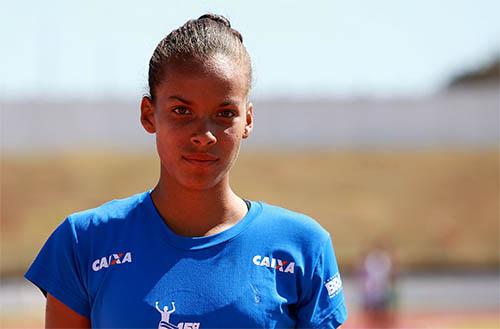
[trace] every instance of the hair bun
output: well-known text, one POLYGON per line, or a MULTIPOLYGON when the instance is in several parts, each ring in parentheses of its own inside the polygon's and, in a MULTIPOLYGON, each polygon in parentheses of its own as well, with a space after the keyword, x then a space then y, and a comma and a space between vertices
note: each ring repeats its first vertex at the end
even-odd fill
POLYGON ((209 19, 221 24, 225 25, 226 27, 231 28, 231 25, 229 20, 225 17, 221 15, 213 14, 204 14, 198 18, 199 20, 204 19, 209 19))
POLYGON ((243 38, 241 34, 236 30, 232 28, 231 27, 230 21, 225 17, 221 15, 213 14, 206 14, 199 17, 198 20, 205 19, 209 19, 219 24, 221 24, 225 26, 229 29, 230 29, 231 33, 242 42, 243 42, 243 38))

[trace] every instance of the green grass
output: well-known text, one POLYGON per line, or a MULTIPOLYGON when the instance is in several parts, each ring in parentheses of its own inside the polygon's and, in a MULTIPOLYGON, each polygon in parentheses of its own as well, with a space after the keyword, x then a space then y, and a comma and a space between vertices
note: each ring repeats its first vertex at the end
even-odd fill
MULTIPOLYGON (((382 153, 354 152, 279 153, 269 152, 243 153, 232 173, 231 181, 234 188, 241 196, 256 200, 262 200, 303 212, 316 218, 332 234, 337 255, 343 268, 353 268, 362 252, 375 240, 385 240, 393 249, 400 264, 405 267, 494 267, 499 265, 498 255, 499 195, 498 152, 404 152, 382 153)), ((47 156, 3 156, 1 172, 1 244, 0 275, 17 275, 24 271, 56 225, 70 213, 98 205, 113 198, 121 198, 153 187, 157 179, 159 168, 157 156, 151 155, 86 152, 77 152, 47 156)))

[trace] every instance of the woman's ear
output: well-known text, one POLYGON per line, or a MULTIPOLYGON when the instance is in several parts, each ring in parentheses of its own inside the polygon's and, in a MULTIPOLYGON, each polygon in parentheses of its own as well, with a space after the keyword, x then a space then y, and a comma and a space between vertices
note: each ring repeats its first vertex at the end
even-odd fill
POLYGON ((141 105, 141 116, 140 118, 142 125, 147 132, 152 134, 156 132, 154 116, 154 107, 153 102, 149 96, 145 96, 142 98, 141 105))
POLYGON ((253 104, 250 102, 247 103, 246 114, 246 122, 244 130, 242 137, 244 139, 248 138, 253 128, 253 104))

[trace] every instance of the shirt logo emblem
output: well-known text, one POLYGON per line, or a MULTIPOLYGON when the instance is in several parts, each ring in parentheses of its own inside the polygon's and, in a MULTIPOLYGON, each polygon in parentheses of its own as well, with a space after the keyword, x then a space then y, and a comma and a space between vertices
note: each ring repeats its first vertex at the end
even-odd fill
POLYGON ((338 294, 341 291, 342 287, 342 281, 339 272, 332 277, 328 279, 325 283, 325 287, 327 290, 329 297, 332 298, 338 294))
POLYGON ((103 268, 107 268, 114 265, 118 265, 126 263, 131 263, 132 261, 132 254, 131 252, 127 252, 125 253, 114 253, 107 257, 98 258, 92 263, 92 267, 93 271, 97 272, 103 268))
POLYGON ((295 263, 296 262, 291 262, 284 260, 279 259, 266 256, 264 257, 260 255, 257 255, 253 257, 252 261, 255 265, 260 266, 269 267, 267 268, 272 268, 278 271, 288 273, 294 273, 295 263))
POLYGON ((175 312, 176 308, 174 302, 172 302, 172 307, 164 306, 162 310, 159 306, 158 300, 155 305, 156 309, 161 315, 161 319, 158 325, 158 329, 199 329, 201 324, 198 322, 181 322, 176 325, 170 322, 170 318, 171 314, 175 312))

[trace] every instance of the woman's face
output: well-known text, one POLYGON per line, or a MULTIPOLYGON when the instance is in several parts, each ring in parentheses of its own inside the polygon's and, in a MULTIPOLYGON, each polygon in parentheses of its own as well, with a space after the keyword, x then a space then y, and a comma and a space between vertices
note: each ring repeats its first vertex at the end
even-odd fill
POLYGON ((165 76, 160 85, 156 87, 154 104, 148 97, 143 98, 141 106, 141 121, 145 129, 151 133, 156 133, 156 142, 162 168, 162 178, 168 182, 180 184, 187 188, 201 190, 211 188, 222 182, 228 182, 228 173, 237 158, 241 140, 247 137, 252 129, 253 117, 252 106, 247 99, 248 86, 244 68, 226 55, 215 55, 203 62, 195 60, 169 63, 164 70, 165 76))

